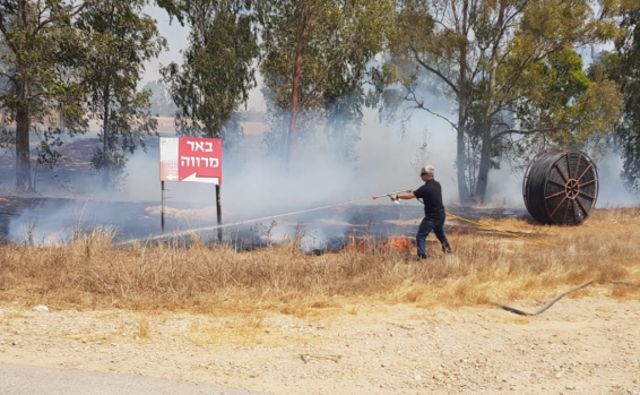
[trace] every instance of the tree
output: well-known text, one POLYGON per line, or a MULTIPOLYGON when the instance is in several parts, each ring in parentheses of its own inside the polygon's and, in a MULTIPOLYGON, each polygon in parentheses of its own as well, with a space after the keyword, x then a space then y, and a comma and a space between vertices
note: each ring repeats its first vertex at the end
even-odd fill
POLYGON ((122 169, 126 162, 125 153, 134 153, 138 146, 144 147, 144 136, 155 131, 157 122, 150 114, 150 90, 138 91, 137 86, 145 62, 159 53, 166 45, 164 39, 160 38, 154 21, 151 17, 141 14, 147 0, 105 0, 91 3, 84 11, 77 22, 77 26, 89 40, 88 52, 82 58, 85 84, 91 95, 88 108, 92 115, 101 121, 101 133, 102 147, 97 149, 92 160, 95 167, 103 170, 103 184, 107 185, 115 171, 122 169))
POLYGON ((225 126, 239 106, 247 101, 249 91, 255 84, 254 71, 251 64, 258 55, 258 47, 255 34, 252 29, 252 18, 243 2, 230 0, 196 0, 180 4, 181 16, 191 27, 190 44, 184 55, 184 63, 180 66, 174 63, 163 69, 162 73, 177 106, 176 123, 180 133, 188 135, 200 135, 210 137, 225 137, 225 126))
POLYGON ((77 57, 83 42, 71 21, 86 6, 86 2, 70 2, 59 0, 42 1, 19 0, 2 0, 0 4, 0 46, 8 49, 0 53, 1 74, 9 83, 5 91, 0 94, 0 106, 6 114, 4 133, 9 134, 15 145, 16 159, 16 188, 21 191, 32 191, 33 187, 31 176, 30 135, 32 131, 44 133, 43 148, 49 149, 48 141, 64 130, 71 133, 83 131, 86 126, 82 106, 86 94, 77 76, 77 57), (15 133, 9 130, 7 124, 15 123, 15 133))
POLYGON ((167 11, 171 18, 176 17, 182 24, 183 20, 183 10, 186 4, 181 0, 156 0, 156 4, 167 11))
POLYGON ((369 61, 382 50, 390 25, 393 8, 391 2, 386 0, 345 2, 332 0, 315 1, 303 0, 257 1, 257 15, 262 31, 263 59, 261 69, 267 89, 267 97, 272 103, 279 121, 287 124, 288 158, 295 149, 300 123, 300 116, 314 114, 327 119, 331 137, 344 140, 344 132, 349 122, 358 122, 361 118, 361 108, 364 103, 363 81, 369 61))
POLYGON ((353 158, 354 143, 358 138, 353 128, 360 125, 362 118, 362 107, 368 104, 365 86, 369 83, 369 74, 374 57, 383 52, 392 26, 393 5, 391 1, 381 0, 337 3, 339 12, 332 12, 336 19, 334 27, 329 27, 331 34, 326 36, 328 42, 326 56, 328 65, 325 86, 321 89, 323 108, 326 113, 329 135, 341 158, 353 158))
POLYGON ((399 82, 404 86, 403 98, 419 108, 447 121, 457 133, 456 164, 460 202, 483 201, 485 197, 489 170, 497 165, 497 160, 507 147, 516 145, 523 149, 526 143, 582 144, 592 133, 604 130, 604 125, 618 117, 619 97, 613 84, 605 79, 598 81, 589 79, 574 48, 580 45, 599 42, 612 36, 615 30, 610 9, 603 7, 596 18, 589 0, 403 0, 398 3, 398 28, 391 47, 393 57, 387 66, 384 81, 399 82), (418 89, 425 81, 432 83, 441 94, 452 99, 456 111, 454 116, 433 110, 433 103, 428 103, 418 89), (605 102, 598 99, 603 95, 610 99, 605 102))
POLYGON ((629 3, 628 7, 622 9, 622 20, 621 24, 624 34, 617 40, 615 51, 605 57, 605 68, 612 79, 618 82, 624 98, 623 116, 616 127, 616 134, 622 146, 624 160, 623 169, 624 175, 630 187, 640 190, 640 6, 629 3))

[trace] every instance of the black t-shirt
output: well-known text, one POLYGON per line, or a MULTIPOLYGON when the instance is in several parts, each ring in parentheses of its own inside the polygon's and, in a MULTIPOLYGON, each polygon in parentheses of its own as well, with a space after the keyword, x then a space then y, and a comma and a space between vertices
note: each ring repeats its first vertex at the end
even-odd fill
POLYGON ((425 215, 426 218, 440 219, 444 217, 445 212, 442 200, 441 184, 434 180, 430 180, 413 192, 416 198, 421 199, 424 205, 425 215))

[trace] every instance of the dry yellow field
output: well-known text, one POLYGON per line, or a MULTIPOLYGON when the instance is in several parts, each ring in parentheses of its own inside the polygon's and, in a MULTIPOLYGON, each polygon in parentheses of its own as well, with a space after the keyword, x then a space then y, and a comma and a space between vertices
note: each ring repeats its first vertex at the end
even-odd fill
POLYGON ((68 246, 0 246, 0 362, 52 367, 139 374, 264 393, 500 393, 640 393, 640 340, 637 335, 640 318, 640 209, 597 210, 583 225, 576 227, 539 226, 522 219, 482 219, 480 232, 463 231, 451 220, 453 254, 444 255, 430 246, 434 256, 426 262, 414 260, 413 251, 399 251, 377 244, 317 256, 301 253, 293 243, 250 252, 236 252, 228 248, 212 248, 197 242, 189 249, 166 246, 112 247, 109 233, 81 236, 68 246), (567 296, 541 315, 523 318, 495 307, 494 301, 533 311, 558 294, 590 280, 594 284, 567 296), (34 311, 33 306, 48 305, 49 312, 34 311))
MULTIPOLYGON (((419 307, 440 306, 469 306, 529 297, 591 280, 601 284, 611 280, 630 282, 640 281, 640 210, 636 209, 597 210, 583 225, 576 227, 539 226, 522 219, 484 219, 479 232, 457 232, 455 226, 449 236, 455 249, 455 254, 443 255, 431 246, 433 257, 425 262, 415 261, 413 250, 397 251, 378 244, 364 245, 364 253, 353 249, 316 256, 299 252, 294 243, 250 252, 236 252, 229 248, 207 246, 196 241, 190 249, 168 246, 137 246, 119 249, 111 247, 111 235, 107 232, 80 236, 69 246, 0 246, 0 301, 21 303, 27 306, 44 302, 56 308, 120 308, 138 310, 174 310, 222 314, 226 311, 276 311, 301 316, 319 306, 340 306, 361 298, 390 303, 412 303, 419 307)), ((612 296, 624 296, 634 292, 634 288, 619 284, 611 287, 612 296)))

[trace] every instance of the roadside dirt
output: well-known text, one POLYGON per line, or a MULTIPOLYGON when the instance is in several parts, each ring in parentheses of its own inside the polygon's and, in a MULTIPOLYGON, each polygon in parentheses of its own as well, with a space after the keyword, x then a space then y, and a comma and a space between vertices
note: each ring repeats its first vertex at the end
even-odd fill
MULTIPOLYGON (((117 372, 210 384, 262 393, 348 394, 357 393, 486 393, 507 392, 536 394, 555 393, 640 394, 640 300, 636 291, 624 298, 612 298, 608 287, 600 285, 573 298, 565 298, 539 317, 523 318, 489 306, 454 310, 418 308, 412 305, 388 305, 362 300, 336 303, 335 307, 319 307, 315 313, 301 317, 269 313, 247 315, 224 313, 216 315, 198 315, 183 313, 144 313, 118 310, 98 311, 40 311, 7 305, 0 307, 0 362, 94 371, 117 372)), ((532 310, 545 301, 512 302, 514 306, 532 310)))

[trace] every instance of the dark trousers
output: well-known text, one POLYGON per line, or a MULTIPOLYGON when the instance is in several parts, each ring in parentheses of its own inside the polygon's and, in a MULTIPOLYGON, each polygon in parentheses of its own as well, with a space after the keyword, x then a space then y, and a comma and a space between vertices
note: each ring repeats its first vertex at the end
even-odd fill
POLYGON ((444 227, 445 217, 444 215, 440 218, 431 218, 425 217, 420 224, 416 237, 417 253, 420 258, 426 258, 427 256, 425 246, 426 239, 429 233, 433 230, 437 238, 440 242, 443 248, 450 248, 449 243, 444 232, 444 227))

